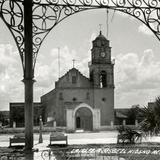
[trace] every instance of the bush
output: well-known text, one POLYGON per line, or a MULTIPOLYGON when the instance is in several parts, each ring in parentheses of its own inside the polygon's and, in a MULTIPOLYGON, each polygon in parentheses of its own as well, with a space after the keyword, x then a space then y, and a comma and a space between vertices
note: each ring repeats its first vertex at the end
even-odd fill
POLYGON ((124 143, 122 144, 126 143, 133 144, 139 140, 140 140, 141 143, 142 133, 140 133, 137 131, 132 129, 132 128, 122 125, 123 126, 119 126, 117 129, 119 133, 117 139, 118 137, 117 142, 118 143, 124 143))

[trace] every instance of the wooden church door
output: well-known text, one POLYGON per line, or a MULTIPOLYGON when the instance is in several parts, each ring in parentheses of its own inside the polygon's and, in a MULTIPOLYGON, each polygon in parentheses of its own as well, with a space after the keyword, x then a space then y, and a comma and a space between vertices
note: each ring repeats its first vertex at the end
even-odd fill
POLYGON ((76 129, 82 129, 88 131, 94 130, 93 129, 93 118, 92 113, 88 108, 84 107, 81 108, 77 110, 75 119, 76 121, 76 129))

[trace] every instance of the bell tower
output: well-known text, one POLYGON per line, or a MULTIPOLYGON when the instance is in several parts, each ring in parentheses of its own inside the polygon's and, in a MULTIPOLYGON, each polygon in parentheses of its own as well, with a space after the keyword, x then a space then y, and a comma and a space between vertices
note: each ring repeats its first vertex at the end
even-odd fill
POLYGON ((97 36, 95 40, 92 41, 91 58, 91 63, 89 67, 90 71, 90 80, 95 88, 114 88, 114 64, 111 60, 111 48, 109 44, 109 40, 108 40, 103 36, 101 30, 98 36, 97 36))

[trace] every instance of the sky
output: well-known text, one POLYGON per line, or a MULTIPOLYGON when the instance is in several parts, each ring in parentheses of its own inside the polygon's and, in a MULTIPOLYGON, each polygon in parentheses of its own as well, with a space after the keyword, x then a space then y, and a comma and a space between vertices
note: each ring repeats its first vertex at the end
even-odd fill
MULTIPOLYGON (((110 45, 112 48, 112 59, 115 59, 114 73, 115 89, 115 108, 128 108, 134 105, 146 106, 149 101, 154 101, 156 97, 160 95, 160 56, 159 52, 160 48, 160 42, 144 24, 133 17, 117 12, 113 13, 113 11, 109 9, 109 16, 108 20, 109 24, 109 34, 108 38, 110 41, 110 45)), ((34 97, 34 102, 39 102, 42 95, 53 89, 54 89, 55 83, 58 79, 59 72, 58 71, 58 48, 60 48, 60 75, 63 76, 73 65, 72 60, 75 59, 75 67, 86 76, 89 77, 89 72, 88 63, 91 59, 91 54, 92 42, 99 34, 99 24, 102 24, 102 34, 106 36, 107 27, 106 22, 107 18, 106 14, 106 10, 102 9, 95 10, 92 10, 78 13, 67 18, 57 25, 49 34, 44 41, 38 54, 35 70, 34 97)), ((9 102, 24 102, 24 85, 22 81, 23 75, 22 67, 20 57, 14 40, 7 28, 0 19, 0 96, 0 110, 9 110, 9 102)))

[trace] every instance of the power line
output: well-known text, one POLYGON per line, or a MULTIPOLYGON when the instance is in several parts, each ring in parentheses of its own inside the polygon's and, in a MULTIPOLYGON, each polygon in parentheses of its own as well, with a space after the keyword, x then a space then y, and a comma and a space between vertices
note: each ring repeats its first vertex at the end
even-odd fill
POLYGON ((111 18, 111 23, 113 21, 115 14, 115 9, 114 11, 111 18))
POLYGON ((108 40, 109 29, 109 25, 108 18, 109 20, 108 16, 109 18, 109 12, 107 7, 106 12, 106 18, 107 16, 106 21, 107 30, 106 35, 106 36, 108 40))
POLYGON ((58 47, 58 78, 60 78, 60 47, 58 47))

